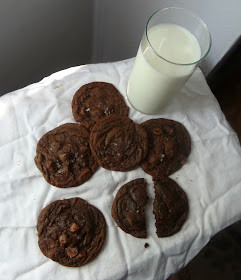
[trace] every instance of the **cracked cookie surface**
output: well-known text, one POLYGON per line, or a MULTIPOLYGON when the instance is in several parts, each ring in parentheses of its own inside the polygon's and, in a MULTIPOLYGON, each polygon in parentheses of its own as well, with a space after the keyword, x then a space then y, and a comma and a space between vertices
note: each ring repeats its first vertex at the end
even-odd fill
POLYGON ((190 154, 191 148, 191 140, 188 132, 184 126, 180 123, 176 121, 161 118, 157 119, 152 119, 145 122, 140 125, 147 131, 148 135, 148 153, 146 159, 141 163, 142 170, 151 175, 155 178, 161 178, 170 175, 179 169, 186 163, 188 155, 190 154))
POLYGON ((147 203, 148 199, 146 188, 146 181, 142 178, 138 178, 127 183, 120 188, 116 195, 112 205, 111 213, 113 218, 119 227, 125 232, 130 234, 135 237, 140 238, 146 238, 147 236, 146 226, 145 211, 145 207, 147 203))
POLYGON ((132 120, 125 116, 118 116, 112 115, 103 118, 97 122, 91 131, 90 138, 90 145, 92 153, 100 166, 109 170, 118 171, 129 171, 135 168, 145 157, 147 153, 148 149, 148 139, 146 131, 140 125, 133 122, 132 120))
POLYGON ((103 82, 93 82, 88 84, 83 85, 75 94, 72 101, 72 111, 75 121, 79 122, 88 128, 90 128, 100 119, 106 116, 115 114, 116 115, 121 115, 128 116, 129 109, 127 106, 123 97, 120 93, 112 84, 103 82))
POLYGON ((97 256, 101 249, 105 240, 106 232, 106 223, 103 214, 95 207, 86 202, 86 201, 79 198, 69 198, 71 199, 58 200, 53 202, 44 208, 40 213, 38 219, 37 228, 39 241, 38 242, 40 249, 45 256, 62 265, 70 267, 78 267, 86 264, 93 260, 97 256))
POLYGON ((36 150, 35 163, 38 168, 42 173, 48 183, 57 187, 64 188, 79 186, 88 180, 98 168, 98 165, 91 153, 89 145, 89 131, 84 126, 73 123, 66 123, 44 134, 38 142, 36 150))

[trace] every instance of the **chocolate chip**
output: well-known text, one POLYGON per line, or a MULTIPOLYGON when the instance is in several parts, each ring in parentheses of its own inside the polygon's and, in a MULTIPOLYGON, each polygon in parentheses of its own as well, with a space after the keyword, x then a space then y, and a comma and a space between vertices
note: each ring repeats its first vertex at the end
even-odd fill
POLYGON ((69 160, 70 156, 70 154, 66 152, 62 151, 59 153, 59 157, 62 162, 67 162, 69 160))
POLYGON ((145 248, 149 247, 149 244, 147 243, 146 242, 144 246, 145 248))
POLYGON ((61 145, 59 142, 52 139, 51 138, 49 145, 49 147, 50 151, 54 153, 58 151, 61 145))
POLYGON ((165 154, 169 159, 176 158, 174 157, 178 155, 178 142, 174 138, 167 136, 169 137, 165 137, 163 142, 164 146, 165 154))
POLYGON ((47 160, 46 163, 45 162, 47 168, 52 172, 54 172, 56 169, 56 164, 51 160, 47 160))
POLYGON ((61 175, 66 177, 70 175, 70 171, 68 167, 69 166, 62 166, 62 167, 59 171, 60 174, 63 174, 61 175))

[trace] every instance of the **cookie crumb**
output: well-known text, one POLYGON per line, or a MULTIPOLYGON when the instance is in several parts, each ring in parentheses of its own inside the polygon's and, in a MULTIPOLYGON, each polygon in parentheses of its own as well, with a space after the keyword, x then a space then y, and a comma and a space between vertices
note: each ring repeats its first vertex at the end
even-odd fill
POLYGON ((145 248, 149 247, 149 244, 147 243, 146 242, 144 246, 145 248))

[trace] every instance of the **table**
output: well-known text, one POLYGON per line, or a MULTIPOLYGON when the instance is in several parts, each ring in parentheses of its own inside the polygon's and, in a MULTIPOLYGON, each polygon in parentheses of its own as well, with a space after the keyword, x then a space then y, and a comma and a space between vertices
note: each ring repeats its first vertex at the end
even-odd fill
POLYGON ((179 94, 174 97, 170 103, 160 115, 152 116, 142 114, 134 110, 126 100, 130 110, 129 117, 139 124, 148 119, 162 117, 179 121, 189 130, 192 140, 192 150, 187 163, 171 177, 184 189, 188 196, 190 212, 187 220, 179 233, 167 238, 156 238, 154 219, 151 208, 154 196, 152 177, 143 172, 140 167, 130 172, 114 172, 100 168, 89 181, 78 187, 67 189, 60 189, 50 185, 46 182, 34 163, 36 145, 41 136, 48 131, 64 123, 73 122, 71 103, 74 93, 84 84, 94 81, 112 82, 125 97, 128 79, 133 65, 133 59, 118 62, 78 66, 55 73, 39 82, 0 97, 0 126, 1 130, 0 143, 0 238, 1 242, 0 271, 1 279, 139 279, 164 279, 184 266, 201 250, 214 234, 241 218, 240 202, 241 198, 241 150, 237 136, 225 119, 217 101, 210 90, 200 69, 196 71, 179 94), (79 268, 70 268, 64 267, 46 258, 38 249, 36 225, 40 210, 54 200, 71 197, 81 197, 100 209, 106 218, 107 226, 107 237, 102 250, 96 259, 87 265, 79 268), (139 177, 144 177, 148 183, 149 202, 147 207, 148 239, 137 239, 125 233, 118 228, 111 217, 110 210, 115 195, 122 184, 139 177), (144 248, 146 242, 151 246, 144 248))

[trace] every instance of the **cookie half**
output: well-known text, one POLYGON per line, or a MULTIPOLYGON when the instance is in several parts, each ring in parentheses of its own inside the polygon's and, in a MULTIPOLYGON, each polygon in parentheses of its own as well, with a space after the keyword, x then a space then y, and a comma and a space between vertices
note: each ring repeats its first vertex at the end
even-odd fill
POLYGON ((66 123, 48 132, 42 136, 37 145, 36 151, 35 162, 36 165, 41 172, 48 183, 57 187, 64 188, 79 186, 88 180, 94 173, 97 169, 98 165, 91 153, 89 145, 89 133, 88 129, 81 125, 72 123, 66 123))
POLYGON ((69 199, 59 200, 53 202, 44 208, 40 213, 38 219, 37 228, 39 241, 38 242, 40 249, 45 256, 62 265, 70 267, 78 267, 86 264, 93 260, 97 256, 101 249, 105 240, 106 232, 106 223, 103 214, 95 207, 87 203, 86 201, 79 198, 73 198, 69 199))
POLYGON ((188 132, 184 126, 180 123, 176 121, 161 118, 159 119, 152 119, 145 122, 140 125, 147 131, 149 144, 147 158, 142 162, 141 166, 144 171, 149 174, 156 178, 159 177, 165 177, 170 175, 176 171, 181 168, 182 165, 186 163, 188 155, 190 154, 191 148, 191 140, 188 132))
POLYGON ((144 209, 146 204, 147 204, 148 198, 146 190, 146 183, 143 178, 139 178, 131 181, 122 186, 117 193, 112 206, 111 213, 113 218, 119 227, 125 232, 130 234, 135 237, 140 238, 147 238, 146 224, 145 213, 144 209))
POLYGON ((128 116, 129 109, 127 106, 123 97, 120 93, 112 84, 103 82, 94 82, 87 84, 83 85, 75 94, 72 101, 72 111, 75 121, 79 122, 88 128, 91 128, 96 122, 98 120, 106 116, 114 114, 128 116))
POLYGON ((90 145, 92 153, 95 158, 99 164, 104 168, 109 170, 120 171, 128 171, 134 169, 145 157, 147 153, 148 149, 148 139, 146 131, 140 125, 133 122, 132 120, 125 116, 118 116, 113 115, 103 118, 97 122, 91 131, 90 138, 90 145))
POLYGON ((167 177, 167 178, 158 181, 154 181, 155 195, 153 206, 153 212, 155 216, 156 222, 156 230, 158 237, 167 237, 172 235, 178 232, 181 228, 186 220, 188 213, 189 208, 188 204, 188 200, 186 195, 182 188, 173 180, 167 177))

